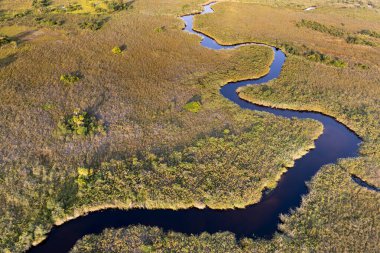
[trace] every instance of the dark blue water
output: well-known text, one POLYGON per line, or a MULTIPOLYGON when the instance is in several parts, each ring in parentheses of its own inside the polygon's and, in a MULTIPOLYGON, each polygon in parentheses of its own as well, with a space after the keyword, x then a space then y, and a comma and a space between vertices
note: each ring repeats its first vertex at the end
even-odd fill
MULTIPOLYGON (((112 209, 94 212, 86 216, 77 218, 53 229, 46 240, 38 246, 32 248, 29 252, 68 252, 75 243, 86 234, 99 233, 106 228, 118 228, 136 224, 161 227, 165 230, 171 230, 188 234, 198 234, 204 232, 214 233, 220 231, 229 231, 235 233, 237 237, 271 238, 276 231, 279 223, 279 215, 299 206, 301 201, 301 196, 308 192, 305 182, 310 180, 323 165, 336 162, 339 158, 353 157, 357 156, 359 145, 361 141, 355 134, 342 124, 330 117, 318 113, 276 109, 255 105, 239 98, 236 92, 237 88, 248 85, 265 83, 279 76, 286 57, 282 51, 272 48, 275 55, 274 60, 267 75, 258 79, 229 83, 221 88, 221 93, 224 97, 237 104, 243 109, 263 111, 287 118, 309 118, 317 120, 324 125, 324 133, 315 141, 316 148, 300 159, 295 162, 295 166, 283 175, 274 190, 264 196, 260 202, 244 209, 226 210, 212 210, 207 208, 202 210, 194 208, 176 211, 170 210, 146 210, 142 209, 122 210, 112 209)), ((185 30, 198 35, 202 37, 201 45, 214 50, 234 49, 238 46, 244 46, 249 44, 230 46, 219 45, 211 38, 197 32, 193 31, 193 15, 181 17, 187 23, 185 30)), ((203 14, 212 13, 211 4, 206 6, 203 14)))

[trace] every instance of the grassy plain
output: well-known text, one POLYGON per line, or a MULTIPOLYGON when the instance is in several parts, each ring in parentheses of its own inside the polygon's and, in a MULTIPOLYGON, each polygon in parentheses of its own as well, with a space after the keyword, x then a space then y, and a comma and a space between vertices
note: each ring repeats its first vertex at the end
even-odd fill
POLYGON ((348 43, 344 37, 298 25, 303 19, 343 30, 345 34, 360 36, 359 32, 365 28, 379 33, 380 29, 378 2, 304 1, 248 1, 242 3, 222 3, 215 5, 216 13, 195 18, 197 29, 214 37, 220 42, 227 44, 249 41, 259 41, 279 46, 285 50, 287 45, 299 50, 305 47, 315 50, 324 54, 338 57, 346 62, 347 66, 341 68, 311 61, 306 57, 288 52, 288 57, 280 78, 263 87, 249 87, 240 91, 240 95, 246 99, 257 103, 284 108, 313 110, 332 115, 358 133, 364 140, 359 158, 340 160, 338 164, 325 166, 313 179, 309 185, 310 193, 303 198, 302 205, 288 216, 283 216, 280 228, 282 232, 269 241, 245 239, 237 240, 231 233, 206 234, 189 236, 171 232, 165 233, 156 228, 133 227, 117 230, 106 230, 100 235, 88 235, 76 245, 72 252, 94 252, 107 250, 113 252, 126 251, 167 252, 168 247, 176 252, 346 252, 377 252, 380 239, 380 197, 378 192, 372 191, 353 182, 349 174, 355 174, 376 186, 380 186, 380 130, 379 84, 380 76, 378 60, 380 55, 378 38, 362 37, 378 44, 371 46, 348 43), (309 12, 302 10, 310 5, 317 5, 317 9, 309 12), (119 245, 114 250, 109 245, 119 245))
MULTIPOLYGON (((226 44, 230 44, 245 41, 260 41, 281 47, 288 55, 281 77, 262 87, 249 87, 240 91, 240 95, 246 99, 257 103, 284 108, 312 110, 322 112, 337 118, 359 134, 365 141, 361 151, 363 155, 360 159, 365 159, 369 162, 367 169, 357 168, 356 171, 367 180, 375 184, 379 184, 379 149, 379 141, 380 107, 378 106, 380 94, 378 82, 380 77, 380 71, 378 61, 380 51, 377 44, 372 46, 347 43, 344 37, 334 35, 298 25, 303 20, 311 20, 327 27, 336 27, 348 34, 357 34, 363 30, 370 30, 378 32, 380 28, 380 21, 375 18, 378 14, 378 8, 358 7, 347 5, 343 9, 340 4, 321 5, 319 9, 308 12, 299 7, 290 5, 286 8, 276 8, 264 1, 260 4, 226 2, 214 6, 215 14, 198 16, 195 23, 197 28, 226 44), (315 62, 301 54, 293 54, 293 50, 301 52, 303 48, 312 49, 327 55, 338 57, 346 62, 347 66, 340 68, 315 62)), ((374 42, 379 43, 379 38, 371 37, 374 42)))
MULTIPOLYGON (((32 8, 30 1, 7 1, 0 1, 2 19, 0 31, 15 41, 0 48, 0 123, 0 201, 6 204, 0 205, 0 248, 4 251, 21 252, 41 240, 52 225, 91 210, 112 206, 125 208, 133 206, 176 208, 207 205, 217 208, 238 207, 257 202, 264 187, 272 187, 288 165, 313 145, 312 140, 320 134, 321 127, 317 122, 282 119, 269 114, 244 111, 221 97, 218 87, 228 81, 256 77, 266 74, 274 53, 268 48, 254 46, 241 48, 234 51, 215 52, 200 47, 198 37, 182 32, 183 24, 176 15, 200 10, 199 1, 136 1, 133 8, 117 12, 96 14, 90 11, 86 14, 80 12, 64 13, 52 10, 32 8), (58 126, 66 118, 70 129, 83 131, 82 124, 73 113, 77 108, 95 122, 103 122, 105 134, 76 134, 64 139, 57 135, 58 126), (195 98, 200 102, 196 113, 185 108, 195 98), (122 54, 115 55, 111 50, 116 47, 124 48, 122 54), (81 29, 83 22, 97 29, 81 29), (98 20, 105 21, 98 27, 98 20)), ((47 8, 62 5, 63 1, 53 1, 47 8)))

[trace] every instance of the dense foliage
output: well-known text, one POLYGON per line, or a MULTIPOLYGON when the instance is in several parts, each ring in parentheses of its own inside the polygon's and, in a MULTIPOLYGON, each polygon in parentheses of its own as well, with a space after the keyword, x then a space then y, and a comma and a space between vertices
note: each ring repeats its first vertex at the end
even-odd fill
POLYGON ((122 53, 122 49, 118 46, 114 46, 116 47, 112 48, 112 52, 115 54, 121 54, 122 53))
POLYGON ((91 115, 87 112, 79 109, 75 109, 73 114, 67 116, 62 119, 58 124, 58 134, 64 136, 74 135, 75 136, 85 136, 89 135, 92 136, 99 133, 105 133, 105 128, 102 122, 96 119, 96 117, 91 115))
POLYGON ((63 24, 64 22, 64 20, 62 19, 58 19, 54 17, 49 18, 41 17, 36 17, 35 20, 36 21, 40 24, 44 25, 53 26, 59 26, 63 24))
POLYGON ((119 1, 121 0, 117 1, 112 1, 108 2, 108 8, 112 11, 116 11, 127 10, 127 9, 132 7, 132 5, 133 1, 129 1, 125 2, 123 0, 119 1))
POLYGON ((380 33, 378 32, 366 29, 364 29, 358 32, 361 34, 371 36, 371 37, 380 38, 380 33))
POLYGON ((49 0, 33 0, 32 5, 33 7, 37 8, 46 7, 50 5, 51 3, 51 1, 49 0))
POLYGON ((98 18, 92 17, 90 18, 89 18, 80 22, 79 25, 79 27, 83 29, 98 30, 107 22, 107 19, 103 18, 98 18))
POLYGON ((72 84, 79 81, 80 79, 80 75, 77 73, 70 73, 68 74, 64 74, 60 76, 60 81, 61 81, 66 84, 72 84))
POLYGON ((0 34, 0 47, 5 45, 11 43, 12 40, 7 36, 1 36, 0 34))

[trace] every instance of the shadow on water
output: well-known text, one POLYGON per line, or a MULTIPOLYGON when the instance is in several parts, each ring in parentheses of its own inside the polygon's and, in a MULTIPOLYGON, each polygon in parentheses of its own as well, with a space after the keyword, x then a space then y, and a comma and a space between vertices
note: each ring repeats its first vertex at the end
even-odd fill
MULTIPOLYGON (((188 234, 198 234, 204 232, 214 233, 220 231, 229 231, 235 233, 237 237, 271 238, 277 230, 280 214, 286 213, 300 205, 302 195, 308 192, 305 182, 309 181, 323 165, 337 162, 337 159, 357 156, 361 140, 355 134, 342 124, 330 117, 318 113, 276 109, 253 104, 240 99, 236 91, 240 87, 248 85, 256 85, 267 82, 279 76, 286 57, 282 51, 272 47, 275 55, 274 60, 267 75, 261 78, 229 83, 222 87, 220 91, 223 96, 238 105, 243 109, 269 112, 287 118, 309 118, 317 120, 324 125, 324 132, 315 142, 316 147, 307 154, 295 162, 295 166, 287 171, 281 178, 276 188, 264 195, 260 202, 242 209, 220 210, 214 210, 207 208, 202 210, 194 208, 176 211, 170 210, 150 210, 140 209, 124 210, 110 209, 91 213, 86 216, 80 217, 53 228, 46 241, 31 249, 30 252, 68 252, 75 242, 86 234, 99 233, 106 228, 118 228, 136 224, 161 227, 165 230, 171 230, 188 234)), ((219 45, 216 41, 209 37, 193 30, 193 22, 194 14, 182 17, 186 24, 185 31, 198 35, 202 38, 201 45, 214 50, 232 49, 242 45, 227 46, 219 45)), ((211 4, 205 6, 203 14, 212 13, 211 4)), ((255 43, 243 44, 250 45, 255 43)))

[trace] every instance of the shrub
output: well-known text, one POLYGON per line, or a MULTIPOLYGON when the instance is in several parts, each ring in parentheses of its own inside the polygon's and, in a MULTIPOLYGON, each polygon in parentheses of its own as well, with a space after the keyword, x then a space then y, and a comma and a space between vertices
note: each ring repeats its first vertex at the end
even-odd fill
POLYGON ((273 88, 265 84, 260 86, 260 91, 261 91, 263 96, 265 97, 269 97, 273 92, 273 88))
POLYGON ((125 4, 122 0, 118 2, 114 1, 112 1, 108 3, 108 9, 112 11, 117 11, 126 10, 132 7, 132 5, 133 1, 125 2, 125 4))
POLYGON ((67 5, 66 8, 66 12, 71 12, 79 10, 82 10, 83 9, 81 5, 76 3, 71 4, 71 3, 67 5))
POLYGON ((350 35, 346 38, 346 42, 352 44, 357 44, 361 45, 374 46, 375 44, 371 42, 356 36, 350 35))
POLYGON ((37 8, 41 8, 49 6, 52 3, 48 0, 33 0, 32 5, 33 7, 37 8))
POLYGON ((344 36, 344 32, 342 29, 332 26, 327 26, 322 24, 318 22, 307 20, 302 19, 300 22, 296 23, 297 27, 304 27, 317 31, 324 33, 326 33, 336 37, 342 37, 344 36))
POLYGON ((338 58, 335 58, 331 60, 329 64, 339 68, 343 68, 347 66, 347 63, 342 60, 338 58))
POLYGON ((361 63, 355 63, 355 65, 356 67, 364 70, 369 69, 369 66, 366 65, 361 63))
POLYGON ((80 167, 77 170, 78 175, 77 182, 77 183, 79 187, 80 188, 84 187, 87 183, 88 178, 93 175, 93 169, 90 168, 80 167))
POLYGON ((368 30, 364 29, 366 30, 363 30, 359 31, 359 33, 365 35, 370 36, 376 38, 380 38, 380 33, 374 31, 368 30))
POLYGON ((47 104, 42 105, 42 109, 45 111, 49 111, 53 109, 54 107, 54 105, 49 103, 45 103, 47 104))
POLYGON ((25 10, 25 11, 14 14, 14 16, 12 17, 16 18, 20 18, 28 15, 32 13, 33 12, 29 9, 27 10, 25 10))
POLYGON ((330 56, 314 50, 310 49, 305 46, 304 47, 300 49, 292 45, 285 43, 281 44, 281 45, 285 50, 289 54, 302 56, 311 61, 317 62, 337 67, 342 68, 347 66, 346 62, 345 62, 337 57, 330 56))
POLYGON ((304 52, 304 56, 308 59, 312 61, 313 61, 325 64, 330 65, 337 67, 342 68, 346 67, 347 65, 344 61, 336 57, 332 57, 328 55, 326 55, 317 51, 312 50, 308 50, 304 52))
POLYGON ((297 55, 299 55, 299 53, 298 49, 293 46, 286 43, 281 45, 283 48, 284 46, 285 51, 290 54, 297 55))
POLYGON ((102 122, 96 119, 96 117, 89 114, 85 111, 81 111, 80 109, 75 109, 73 114, 67 116, 62 119, 58 124, 58 134, 65 136, 69 135, 78 136, 86 136, 90 135, 92 136, 99 133, 104 134, 105 132, 105 128, 102 122))
POLYGON ((48 18, 40 17, 36 17, 35 20, 40 24, 50 26, 60 26, 66 21, 58 19, 54 18, 48 18))
POLYGON ((198 112, 201 108, 201 103, 197 101, 191 101, 193 102, 188 102, 183 108, 188 111, 190 112, 194 112, 194 113, 198 112))
POLYGON ((98 30, 106 23, 107 19, 91 18, 89 18, 79 23, 79 27, 83 29, 98 30))
POLYGON ((122 53, 122 49, 118 46, 115 46, 112 50, 113 53, 116 54, 121 54, 122 53))
POLYGON ((166 31, 166 27, 164 26, 160 26, 162 27, 157 27, 155 30, 155 32, 162 33, 160 32, 165 32, 166 31))
POLYGON ((1 36, 0 34, 0 47, 7 44, 11 43, 12 40, 7 36, 1 36))
POLYGON ((67 84, 72 84, 80 80, 80 76, 77 74, 65 74, 60 76, 60 81, 61 81, 67 84))

